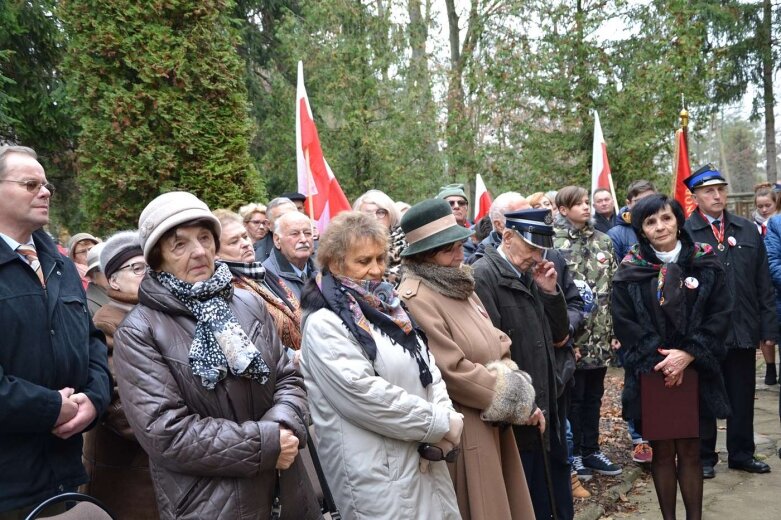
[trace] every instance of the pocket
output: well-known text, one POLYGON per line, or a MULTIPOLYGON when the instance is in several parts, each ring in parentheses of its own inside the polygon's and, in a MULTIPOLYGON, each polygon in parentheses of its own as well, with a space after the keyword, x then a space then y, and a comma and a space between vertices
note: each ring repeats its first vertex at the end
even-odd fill
POLYGON ((207 477, 198 477, 188 486, 182 496, 177 500, 175 508, 176 515, 179 516, 188 510, 200 492, 207 480, 207 477))
POLYGON ((90 318, 88 308, 85 301, 79 297, 74 295, 63 295, 59 298, 62 304, 57 306, 57 316, 54 321, 56 329, 52 332, 56 335, 66 335, 69 339, 69 344, 75 346, 84 345, 89 335, 89 328, 90 318))

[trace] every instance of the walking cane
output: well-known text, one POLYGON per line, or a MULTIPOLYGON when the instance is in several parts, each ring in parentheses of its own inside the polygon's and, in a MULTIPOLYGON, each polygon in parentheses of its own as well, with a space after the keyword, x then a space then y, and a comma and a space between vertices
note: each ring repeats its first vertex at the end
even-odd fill
POLYGON ((538 427, 534 427, 537 429, 540 444, 540 448, 542 452, 544 470, 548 493, 552 520, 557 520, 556 503, 553 488, 553 484, 552 480, 550 462, 548 453, 545 447, 544 439, 544 435, 538 427))

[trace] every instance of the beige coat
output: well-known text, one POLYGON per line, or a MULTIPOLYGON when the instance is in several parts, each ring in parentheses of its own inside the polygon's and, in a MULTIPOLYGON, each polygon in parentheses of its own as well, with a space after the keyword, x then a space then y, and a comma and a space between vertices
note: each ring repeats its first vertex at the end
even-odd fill
POLYGON ((534 519, 534 512, 518 450, 512 429, 495 427, 481 420, 480 411, 488 408, 494 396, 495 377, 484 367, 489 362, 509 357, 510 338, 493 326, 479 299, 473 292, 466 301, 447 297, 422 284, 419 278, 406 275, 399 288, 399 292, 413 317, 426 334, 429 345, 456 409, 464 415, 464 430, 462 435, 461 454, 455 465, 450 468, 462 517, 466 520, 515 520, 534 519))

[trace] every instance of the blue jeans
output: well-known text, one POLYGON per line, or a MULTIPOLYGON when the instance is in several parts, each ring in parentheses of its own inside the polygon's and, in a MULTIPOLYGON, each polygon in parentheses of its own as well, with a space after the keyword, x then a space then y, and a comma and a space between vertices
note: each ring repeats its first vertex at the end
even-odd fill
POLYGON ((573 436, 571 426, 568 418, 565 422, 566 426, 566 440, 568 456, 568 462, 571 466, 574 460, 573 451, 574 444, 573 441, 573 436))
POLYGON ((632 440, 633 444, 639 444, 645 442, 640 434, 636 431, 633 420, 630 419, 626 421, 628 431, 632 440))

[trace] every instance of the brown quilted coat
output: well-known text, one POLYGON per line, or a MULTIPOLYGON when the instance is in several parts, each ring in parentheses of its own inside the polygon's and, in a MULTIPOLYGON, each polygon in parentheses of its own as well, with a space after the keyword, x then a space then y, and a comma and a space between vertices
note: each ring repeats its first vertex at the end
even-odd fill
MULTIPOLYGON (((302 377, 285 354, 270 316, 259 298, 245 291, 236 288, 229 304, 234 314, 271 369, 268 382, 262 385, 252 380, 231 375, 219 382, 214 390, 207 390, 193 374, 188 362, 188 355, 196 323, 189 311, 169 292, 148 275, 142 282, 139 294, 140 302, 116 331, 114 357, 120 395, 127 418, 139 442, 148 454, 161 519, 269 519, 277 475, 275 467, 279 452, 279 429, 281 424, 295 432, 304 447, 306 430, 296 409, 307 418, 308 410, 302 377)), ((317 502, 301 460, 298 456, 293 465, 280 473, 280 494, 282 501, 282 519, 312 519, 321 517, 317 502)))

